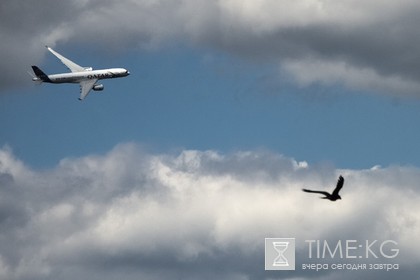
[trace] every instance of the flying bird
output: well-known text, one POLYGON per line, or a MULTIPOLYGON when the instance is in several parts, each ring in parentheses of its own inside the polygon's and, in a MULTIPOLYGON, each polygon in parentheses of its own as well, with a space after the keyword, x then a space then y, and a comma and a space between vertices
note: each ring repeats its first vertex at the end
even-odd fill
POLYGON ((326 197, 320 197, 323 199, 327 199, 333 201, 335 201, 339 199, 341 200, 341 196, 339 195, 339 191, 340 191, 344 184, 344 178, 340 175, 335 189, 334 190, 332 194, 329 193, 324 191, 317 191, 305 189, 301 189, 305 192, 312 193, 318 193, 323 195, 326 197))

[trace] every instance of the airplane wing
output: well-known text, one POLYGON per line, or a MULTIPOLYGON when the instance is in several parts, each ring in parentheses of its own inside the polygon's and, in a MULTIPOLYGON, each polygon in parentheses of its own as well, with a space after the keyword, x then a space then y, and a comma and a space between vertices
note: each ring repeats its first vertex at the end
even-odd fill
POLYGON ((90 80, 82 81, 78 84, 80 84, 80 94, 79 100, 83 100, 89 93, 90 91, 93 87, 97 81, 97 79, 94 79, 90 80))
POLYGON ((66 58, 49 47, 47 45, 46 48, 62 62, 66 67, 70 69, 71 72, 80 72, 85 71, 87 70, 83 67, 66 58))

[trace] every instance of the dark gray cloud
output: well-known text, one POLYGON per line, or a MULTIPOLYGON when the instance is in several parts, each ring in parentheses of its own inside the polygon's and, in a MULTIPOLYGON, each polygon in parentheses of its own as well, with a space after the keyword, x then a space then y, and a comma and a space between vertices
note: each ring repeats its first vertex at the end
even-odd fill
POLYGON ((338 170, 308 165, 283 156, 265 151, 252 151, 223 154, 212 151, 182 151, 178 154, 151 154, 132 144, 123 144, 104 155, 64 159, 53 169, 41 171, 32 170, 16 158, 8 148, 0 149, 0 275, 2 279, 112 279, 161 279, 172 278, 195 279, 265 279, 273 278, 286 279, 290 277, 333 279, 354 279, 366 276, 370 279, 392 279, 396 273, 364 271, 315 272, 299 270, 287 273, 264 272, 264 237, 297 237, 298 263, 308 262, 304 239, 345 240, 397 240, 401 255, 395 260, 400 264, 399 277, 418 275, 420 225, 418 200, 420 195, 417 185, 420 173, 417 168, 403 167, 375 168, 368 170, 338 170), (339 173, 347 178, 342 202, 330 203, 302 192, 301 187, 332 188, 339 173))
POLYGON ((87 0, 59 2, 45 0, 34 3, 27 1, 1 3, 0 15, 2 44, 0 48, 2 77, 1 84, 2 89, 22 83, 29 65, 40 61, 45 53, 44 44, 70 43, 82 45, 101 46, 108 51, 124 51, 128 49, 147 49, 161 47, 181 42, 195 46, 218 49, 254 61, 271 61, 279 65, 279 73, 288 75, 297 83, 304 86, 316 83, 327 85, 339 84, 352 88, 383 92, 418 94, 419 87, 420 52, 417 47, 420 41, 417 29, 419 21, 417 16, 420 6, 417 2, 409 0, 399 1, 370 1, 366 3, 356 3, 351 0, 337 2, 329 1, 278 1, 268 0, 255 2, 190 0, 186 1, 155 1, 141 0, 128 2, 87 0))
POLYGON ((2 62, 0 68, 2 75, 0 82, 0 90, 7 88, 18 86, 26 81, 29 77, 27 73, 31 65, 38 63, 42 60, 45 50, 44 45, 54 43, 60 40, 64 35, 64 38, 70 34, 65 34, 67 28, 77 17, 73 16, 80 13, 80 7, 73 1, 60 2, 54 1, 45 0, 41 1, 3 1, 0 5, 0 35, 2 39, 0 46, 0 58, 2 62))

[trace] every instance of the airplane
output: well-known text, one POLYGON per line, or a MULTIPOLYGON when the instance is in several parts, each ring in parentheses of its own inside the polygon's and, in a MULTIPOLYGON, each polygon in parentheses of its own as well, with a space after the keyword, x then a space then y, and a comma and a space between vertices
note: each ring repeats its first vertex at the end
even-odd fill
POLYGON ((105 87, 101 84, 97 84, 97 80, 124 77, 130 75, 129 71, 123 68, 114 68, 95 70, 91 67, 83 67, 66 58, 49 47, 47 45, 46 48, 62 62, 72 73, 67 73, 47 75, 38 67, 34 65, 32 68, 35 75, 32 79, 35 82, 40 83, 44 82, 57 84, 64 83, 79 83, 80 87, 80 95, 79 100, 83 100, 93 88, 94 91, 102 91, 105 87))

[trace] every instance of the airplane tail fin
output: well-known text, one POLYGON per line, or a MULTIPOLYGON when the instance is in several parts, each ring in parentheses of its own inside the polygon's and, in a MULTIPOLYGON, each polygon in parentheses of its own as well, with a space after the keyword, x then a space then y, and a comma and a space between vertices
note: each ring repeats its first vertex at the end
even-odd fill
POLYGON ((48 82, 52 82, 51 81, 48 76, 42 70, 36 66, 32 66, 33 71, 35 74, 37 76, 32 79, 34 81, 48 82))

